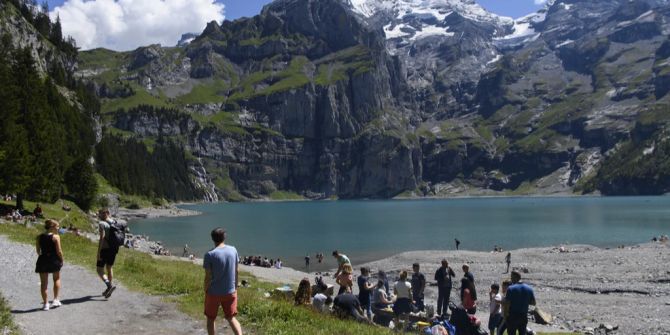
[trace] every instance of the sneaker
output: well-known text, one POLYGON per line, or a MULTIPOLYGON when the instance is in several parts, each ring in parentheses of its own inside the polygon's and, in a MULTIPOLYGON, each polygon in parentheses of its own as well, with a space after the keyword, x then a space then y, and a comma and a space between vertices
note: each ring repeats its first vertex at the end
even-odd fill
POLYGON ((46 302, 43 306, 42 310, 44 311, 48 311, 50 308, 49 309, 49 304, 47 303, 46 302))
POLYGON ((111 288, 111 286, 108 287, 103 291, 101 295, 104 297, 105 296, 108 294, 111 288))
POLYGON ((53 301, 51 305, 51 308, 58 307, 62 306, 62 303, 57 299, 53 300, 53 301))
POLYGON ((104 296, 106 298, 112 297, 111 296, 112 294, 116 288, 116 286, 112 286, 106 293, 104 296))

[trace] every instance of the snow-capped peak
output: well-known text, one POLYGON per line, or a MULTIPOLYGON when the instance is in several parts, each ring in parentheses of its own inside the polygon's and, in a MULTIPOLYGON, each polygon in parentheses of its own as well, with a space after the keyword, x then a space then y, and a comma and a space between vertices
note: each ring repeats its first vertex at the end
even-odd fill
POLYGON ((367 17, 372 16, 378 12, 383 11, 391 11, 396 13, 399 18, 409 13, 420 14, 431 14, 439 20, 443 20, 448 14, 454 11, 467 18, 474 20, 481 21, 507 23, 511 23, 512 19, 494 14, 487 11, 473 0, 349 0, 355 11, 367 17))
POLYGON ((354 11, 366 17, 371 17, 383 12, 385 18, 390 20, 384 24, 384 29, 387 39, 401 38, 415 40, 430 36, 454 36, 454 32, 450 31, 448 26, 445 22, 446 18, 454 12, 465 18, 479 22, 484 22, 502 26, 511 26, 515 20, 488 12, 473 0, 349 0, 354 11))

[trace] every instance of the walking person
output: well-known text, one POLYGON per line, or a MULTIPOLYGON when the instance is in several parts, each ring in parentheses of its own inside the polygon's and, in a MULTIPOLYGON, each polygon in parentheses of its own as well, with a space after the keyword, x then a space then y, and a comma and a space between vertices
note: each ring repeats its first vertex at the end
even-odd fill
POLYGON ((357 279, 357 281, 359 292, 358 298, 362 308, 366 313, 368 319, 372 320, 371 296, 374 286, 369 281, 369 274, 370 270, 366 267, 360 268, 361 274, 357 279))
POLYGON ((452 286, 452 277, 456 277, 454 271, 450 268, 446 259, 441 260, 441 267, 435 272, 434 280, 436 280, 438 288, 437 311, 437 315, 441 316, 445 316, 447 314, 452 286))
POLYGON ((47 311, 52 307, 58 307, 62 305, 59 299, 59 293, 61 285, 60 276, 60 271, 63 265, 63 256, 60 237, 58 234, 59 224, 57 221, 50 219, 45 221, 45 232, 38 236, 36 242, 36 250, 38 257, 36 264, 35 272, 39 274, 40 278, 40 288, 43 304, 43 310, 47 311), (54 286, 53 289, 54 298, 50 307, 48 300, 48 276, 51 272, 54 286))
POLYGON ((511 262, 511 252, 508 252, 505 258, 505 263, 506 261, 507 268, 505 273, 509 273, 510 266, 511 262))
POLYGON ((454 240, 455 242, 456 250, 459 250, 459 247, 461 243, 459 239, 455 238, 454 240))
POLYGON ((512 271, 511 276, 512 285, 509 287, 505 296, 505 301, 509 303, 509 315, 506 324, 508 335, 526 335, 528 319, 527 317, 529 305, 535 305, 536 303, 533 289, 528 285, 521 282, 521 277, 520 273, 516 271, 512 271))
POLYGON ((237 290, 239 277, 238 272, 239 255, 235 247, 225 244, 226 234, 224 228, 216 228, 211 233, 211 239, 216 247, 205 254, 203 260, 203 267, 205 271, 204 287, 205 293, 205 311, 204 313, 207 318, 207 330, 209 335, 215 334, 215 321, 218 315, 219 306, 223 308, 224 315, 235 335, 242 335, 241 325, 236 318, 237 312, 237 290))
POLYGON ((420 272, 420 263, 413 263, 413 271, 411 281, 412 290, 412 294, 414 299, 416 308, 420 311, 425 311, 424 297, 424 293, 426 284, 426 279, 424 274, 420 272))
POLYGON ((105 290, 102 294, 105 298, 109 298, 117 287, 113 285, 113 266, 120 247, 124 245, 126 229, 126 225, 113 220, 108 209, 101 209, 98 214, 100 220, 98 225, 99 235, 99 239, 97 255, 96 269, 99 276, 106 286, 105 290))

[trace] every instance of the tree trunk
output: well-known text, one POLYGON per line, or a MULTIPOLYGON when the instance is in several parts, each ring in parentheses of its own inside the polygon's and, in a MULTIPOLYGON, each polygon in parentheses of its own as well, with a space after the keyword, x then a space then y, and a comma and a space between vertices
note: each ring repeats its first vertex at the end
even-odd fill
POLYGON ((19 210, 23 210, 24 208, 23 199, 23 195, 22 193, 18 193, 17 195, 16 202, 16 208, 19 210))

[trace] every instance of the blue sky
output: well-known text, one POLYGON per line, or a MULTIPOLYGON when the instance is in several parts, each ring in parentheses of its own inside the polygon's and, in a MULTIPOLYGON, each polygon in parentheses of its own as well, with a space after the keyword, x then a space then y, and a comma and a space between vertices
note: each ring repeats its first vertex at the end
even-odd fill
MULTIPOLYGON (((224 18, 232 20, 245 16, 251 17, 259 13, 262 7, 272 0, 111 0, 47 0, 50 6, 52 19, 60 15, 64 35, 74 37, 78 46, 84 50, 100 47, 121 51, 132 50, 140 46, 157 43, 166 46, 175 45, 183 33, 200 33, 210 21, 222 22, 224 18)), ((536 11, 545 0, 477 0, 484 8, 501 15, 517 18, 536 11)))
MULTIPOLYGON (((535 0, 477 0, 481 5, 488 10, 501 15, 515 17, 519 17, 530 13, 540 8, 540 6, 535 4, 535 0)), ((233 19, 245 16, 252 16, 259 13, 263 5, 269 3, 269 0, 219 0, 226 6, 225 13, 227 19, 233 19)), ((65 0, 48 0, 51 9, 62 4, 65 0)))

